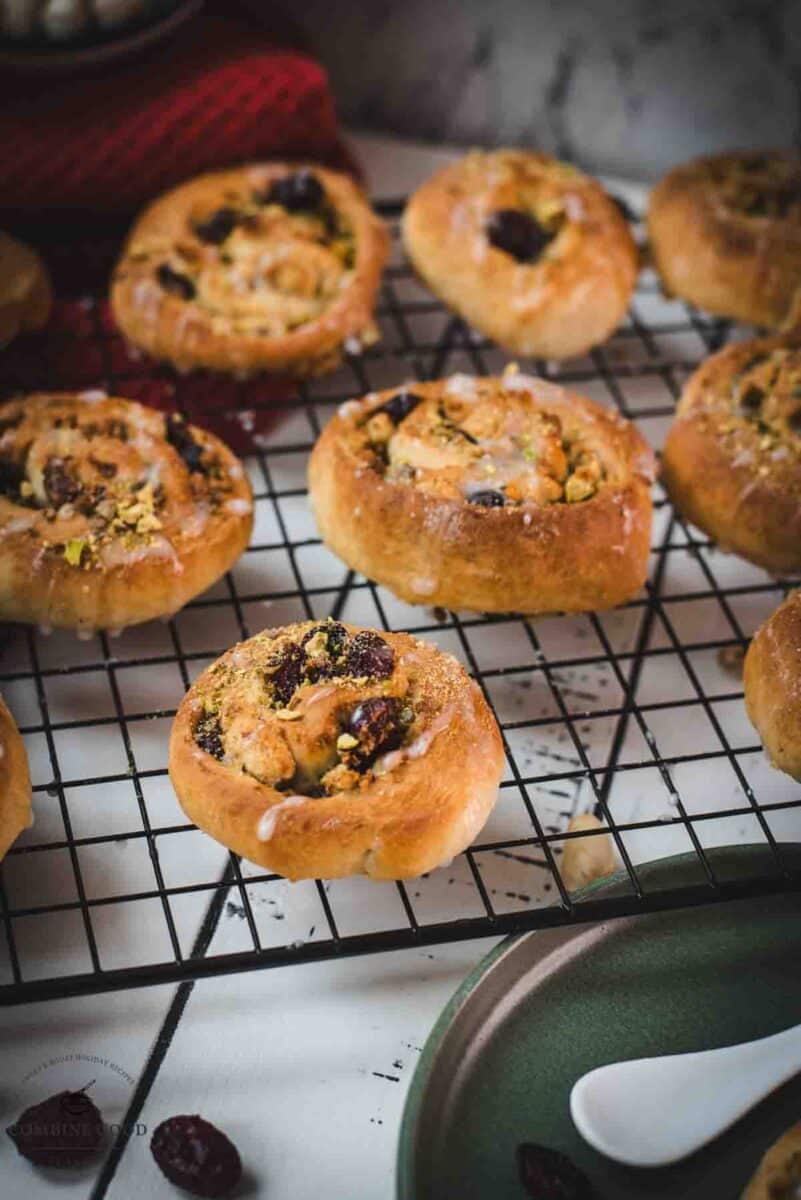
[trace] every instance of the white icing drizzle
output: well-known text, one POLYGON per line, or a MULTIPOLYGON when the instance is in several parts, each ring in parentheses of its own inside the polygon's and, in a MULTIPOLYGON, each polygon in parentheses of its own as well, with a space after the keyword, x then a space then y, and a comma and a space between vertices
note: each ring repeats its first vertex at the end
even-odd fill
POLYGON ((344 340, 343 346, 346 353, 353 356, 360 356, 363 352, 363 346, 361 341, 358 337, 351 335, 344 340))
POLYGON ((236 515, 244 515, 249 514, 252 510, 252 505, 249 500, 242 498, 234 498, 226 501, 225 506, 226 510, 236 515))
POLYGON ((265 843, 271 840, 274 834, 279 815, 286 810, 302 806, 309 801, 310 797, 296 793, 269 807, 262 815, 258 822, 256 829, 256 835, 258 840, 265 843))
POLYGON ((408 745, 397 750, 392 751, 378 759, 375 764, 373 770, 376 776, 384 775, 405 761, 419 759, 425 755, 436 737, 450 725, 454 712, 454 704, 446 707, 417 738, 408 745))
MULTIPOLYGON (((362 401, 356 400, 349 400, 338 406, 338 415, 347 420, 361 411, 362 407, 362 401)), ((372 397, 367 397, 364 399, 369 399, 372 397)))
POLYGON ((438 587, 438 582, 435 578, 426 576, 417 576, 410 579, 410 589, 417 595, 425 597, 433 595, 436 591, 438 587))
POLYGON ((525 392, 552 403, 563 402, 565 398, 565 393, 562 387, 540 377, 530 375, 520 372, 509 373, 502 376, 502 385, 504 390, 512 392, 525 392))
POLYGON ((456 373, 447 380, 444 391, 445 389, 446 394, 456 396, 461 399, 467 401, 478 399, 478 382, 476 377, 461 373, 456 373))
POLYGON ((98 403, 108 398, 108 393, 102 389, 90 389, 85 391, 78 393, 78 398, 83 401, 90 404, 98 403))

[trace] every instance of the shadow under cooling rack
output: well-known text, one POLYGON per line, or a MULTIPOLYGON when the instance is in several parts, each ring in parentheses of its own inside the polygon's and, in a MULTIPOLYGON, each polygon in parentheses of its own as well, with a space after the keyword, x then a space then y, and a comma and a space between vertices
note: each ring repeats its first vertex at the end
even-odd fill
MULTIPOLYGON (((454 371, 497 373, 507 358, 450 315, 418 284, 399 252, 396 223, 399 205, 386 205, 394 232, 394 251, 378 314, 383 339, 328 377, 298 387, 257 379, 233 381, 199 373, 181 376, 128 350, 110 319, 103 286, 118 239, 43 247, 54 263, 60 298, 47 333, 15 343, 0 365, 3 391, 95 387, 184 413, 225 436, 246 457, 257 503, 253 543, 226 578, 172 619, 82 641, 70 635, 8 627, 0 645, 0 686, 21 727, 32 765, 35 821, 3 862, 0 895, 0 1003, 14 1003, 537 928, 798 888, 801 870, 790 843, 801 842, 801 787, 769 767, 743 711, 739 663, 753 629, 781 602, 788 585, 717 549, 674 514, 657 485, 650 580, 640 596, 614 612, 532 620, 412 609, 348 570, 320 544, 305 498, 305 459, 336 405, 363 392, 454 371), (187 823, 166 776, 167 737, 174 711, 191 679, 230 644, 270 626, 329 614, 380 628, 409 630, 455 654, 480 683, 502 726, 507 762, 497 807, 477 842, 453 863, 421 879, 393 885, 359 879, 290 883, 235 857, 187 823), (607 836, 593 832, 565 834, 570 818, 585 810, 600 814, 611 833, 626 886, 614 899, 572 898, 565 889, 558 866, 567 838, 607 836), (653 891, 642 883, 641 863, 675 854, 690 854, 696 866, 694 882, 653 891), (714 848, 734 842, 762 847, 723 875, 714 848)), ((626 322, 608 343, 581 360, 520 365, 618 408, 659 448, 684 379, 700 360, 738 332, 662 296, 652 275, 644 271, 626 322)))

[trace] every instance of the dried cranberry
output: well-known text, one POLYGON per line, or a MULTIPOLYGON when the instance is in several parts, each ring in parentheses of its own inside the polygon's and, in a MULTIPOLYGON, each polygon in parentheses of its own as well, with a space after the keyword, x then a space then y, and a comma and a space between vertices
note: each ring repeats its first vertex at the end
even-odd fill
POLYGON ((224 205, 206 219, 198 222, 193 226, 196 236, 203 242, 215 245, 221 245, 233 231, 240 220, 240 214, 234 209, 224 205))
POLYGON ((740 398, 740 406, 745 412, 753 413, 759 410, 764 399, 764 392, 756 386, 750 385, 740 398))
POLYGON ((394 668, 394 653, 390 645, 375 632, 367 630, 357 633, 348 647, 346 659, 346 672, 353 677, 366 677, 378 679, 387 678, 392 675, 394 668))
POLYGON ((280 205, 288 211, 293 212, 306 210, 313 211, 321 207, 325 199, 324 188, 312 172, 305 168, 274 182, 264 197, 264 203, 280 205))
POLYGON ((345 730, 356 738, 359 744, 350 753, 359 765, 366 766, 379 754, 397 747, 403 739, 404 729, 400 719, 401 704, 396 697, 374 697, 361 702, 351 713, 345 730))
POLYGON ((198 1115, 177 1115, 166 1120, 155 1128, 150 1144, 151 1152, 158 1166, 169 1181, 195 1195, 209 1198, 226 1196, 237 1186, 242 1174, 241 1159, 235 1146, 224 1133, 198 1115))
POLYGON ((325 623, 315 626, 302 639, 301 646, 305 648, 311 640, 322 635, 324 646, 324 652, 308 658, 305 667, 307 677, 313 682, 321 678, 329 677, 337 673, 341 665, 340 661, 348 638, 347 630, 338 622, 330 620, 325 623))
POLYGON ((114 478, 118 472, 118 466, 113 462, 100 460, 90 455, 89 462, 95 468, 102 477, 107 479, 114 478))
POLYGON ((486 226, 486 232, 490 243, 498 249, 507 253, 520 262, 529 262, 537 259, 552 237, 534 218, 525 213, 515 209, 500 209, 491 214, 486 226))
POLYGON ((104 1137, 104 1128, 101 1114, 91 1099, 83 1092, 63 1091, 25 1110, 7 1132, 21 1154, 40 1167, 74 1167, 89 1161, 98 1152, 104 1137))
POLYGON ((199 747, 216 759, 221 760, 224 755, 223 733, 219 717, 210 713, 204 713, 200 718, 195 726, 194 733, 194 740, 199 747))
POLYGON ((503 507, 506 502, 506 497, 502 492, 495 490, 488 489, 472 493, 468 500, 472 504, 487 507, 503 507))
POLYGON ((47 460, 43 470, 43 482, 45 491, 49 501, 54 507, 58 508, 77 499, 81 491, 81 483, 72 475, 70 467, 71 460, 54 457, 47 460))
POLYGON ((165 291, 172 293, 187 301, 194 299, 196 291, 193 281, 186 275, 173 269, 169 264, 163 263, 158 267, 157 274, 158 282, 165 291))
POLYGON ((402 390, 393 396, 370 415, 378 413, 386 413, 395 425, 399 424, 422 402, 423 397, 412 392, 402 390))
POLYGON ((528 1143, 517 1146, 517 1158, 520 1178, 523 1185, 535 1200, 592 1200, 596 1194, 586 1176, 561 1152, 538 1145, 528 1143))
POLYGON ((202 464, 203 448, 194 438, 184 418, 178 414, 169 414, 165 419, 165 435, 169 443, 178 453, 190 472, 202 471, 202 464))
POLYGON ((25 471, 22 465, 9 458, 0 457, 0 493, 14 499, 18 498, 21 484, 25 479, 25 471))
POLYGON ((285 706, 290 702, 302 679, 304 664, 304 654, 300 647, 293 643, 288 643, 280 651, 268 664, 268 681, 271 685, 273 698, 280 706, 285 706))

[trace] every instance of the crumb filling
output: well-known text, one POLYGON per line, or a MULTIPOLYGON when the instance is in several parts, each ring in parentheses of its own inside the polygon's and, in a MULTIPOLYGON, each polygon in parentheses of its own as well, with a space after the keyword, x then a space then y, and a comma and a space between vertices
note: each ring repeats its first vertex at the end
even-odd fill
POLYGON ((571 420, 566 408, 535 400, 538 388, 552 387, 520 375, 514 365, 506 370, 500 382, 454 375, 436 397, 415 392, 413 387, 402 390, 364 416, 357 429, 357 445, 372 469, 388 480, 432 494, 486 508, 581 503, 594 497, 607 477, 602 460, 583 426, 571 420))
POLYGON ((777 348, 770 351, 759 352, 746 359, 724 386, 719 395, 721 416, 717 420, 717 430, 729 443, 736 462, 746 466, 759 461, 759 469, 764 476, 770 472, 769 462, 801 458, 801 349, 777 348))
POLYGON ((0 497, 20 511, 3 521, 6 534, 15 526, 38 538, 42 552, 62 558, 69 566, 89 570, 119 553, 135 555, 170 548, 164 532, 175 524, 174 511, 188 507, 197 519, 221 511, 234 491, 233 471, 221 459, 218 451, 178 415, 142 414, 138 409, 110 415, 107 406, 55 401, 43 408, 26 409, 24 401, 14 401, 0 408, 0 497))
POLYGON ((385 639, 369 629, 353 633, 331 618, 319 624, 294 626, 277 634, 267 632, 236 648, 209 670, 192 728, 196 746, 228 766, 292 796, 316 797, 362 788, 409 756, 416 757, 415 738, 419 741, 423 719, 416 679, 385 639))
POLYGON ((723 204, 742 215, 750 217, 767 217, 801 223, 801 165, 789 159, 755 154, 728 158, 710 165, 709 172, 717 193, 723 204))
POLYGON ((153 274, 162 290, 200 308, 211 317, 212 327, 245 335, 280 336, 317 318, 353 279, 356 255, 355 236, 349 223, 328 198, 320 181, 310 171, 299 171, 277 180, 264 192, 228 189, 217 207, 190 212, 183 235, 175 244, 165 244, 162 237, 144 234, 129 247, 127 258, 135 262, 152 264, 153 274))

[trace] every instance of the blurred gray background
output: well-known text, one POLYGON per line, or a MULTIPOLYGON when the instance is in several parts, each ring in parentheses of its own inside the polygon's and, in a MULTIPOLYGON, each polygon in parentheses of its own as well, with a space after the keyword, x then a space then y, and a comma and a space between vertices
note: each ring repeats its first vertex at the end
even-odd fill
POLYGON ((427 140, 482 145, 516 143, 542 148, 604 172, 652 177, 680 159, 712 149, 740 146, 787 146, 801 142, 801 0, 701 0, 659 4, 651 0, 462 0, 306 0, 291 7, 283 6, 329 69, 343 120, 352 127, 390 131, 427 140))

